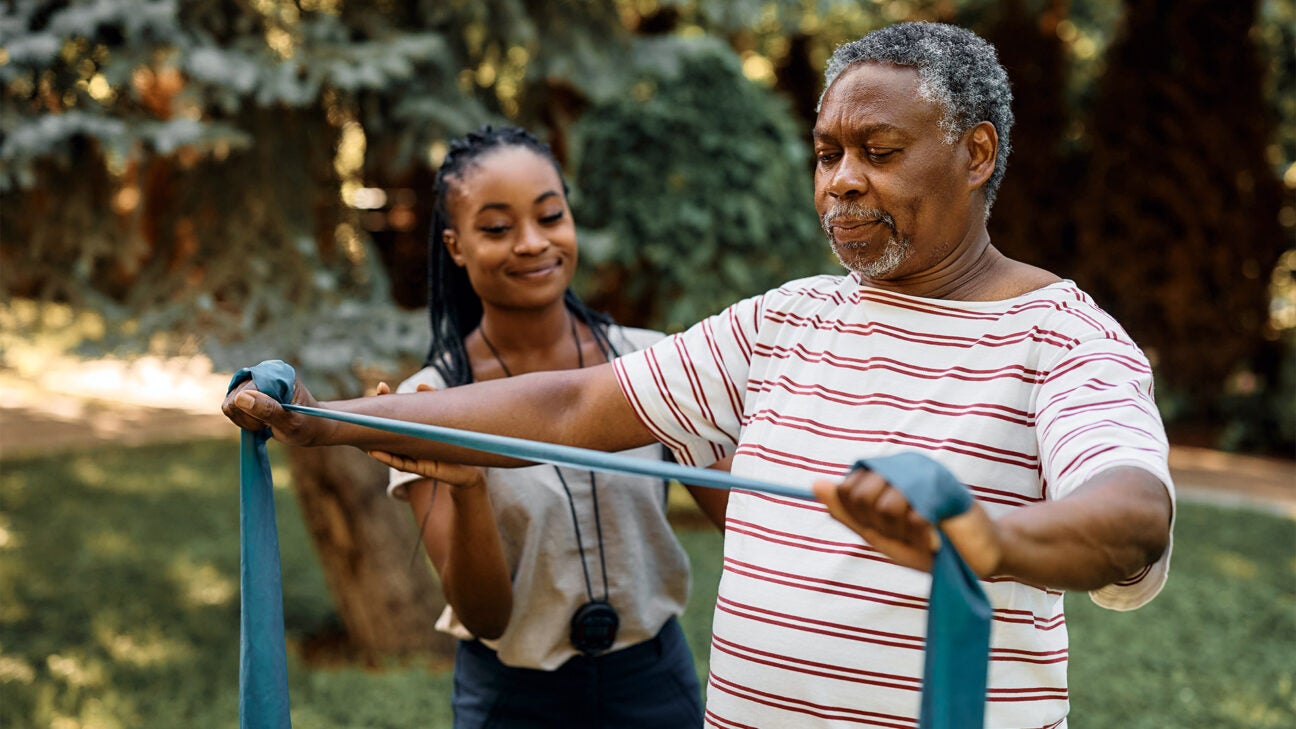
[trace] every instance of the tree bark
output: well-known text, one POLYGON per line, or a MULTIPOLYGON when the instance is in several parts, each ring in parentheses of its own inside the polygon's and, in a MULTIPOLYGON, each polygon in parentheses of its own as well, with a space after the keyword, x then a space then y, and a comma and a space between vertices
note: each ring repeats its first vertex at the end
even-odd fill
POLYGON ((454 640, 434 630, 434 623, 446 603, 434 573, 429 566, 408 508, 386 496, 387 469, 355 448, 340 446, 316 448, 288 448, 293 486, 340 618, 347 631, 350 646, 369 662, 379 657, 434 653, 448 656, 454 640))

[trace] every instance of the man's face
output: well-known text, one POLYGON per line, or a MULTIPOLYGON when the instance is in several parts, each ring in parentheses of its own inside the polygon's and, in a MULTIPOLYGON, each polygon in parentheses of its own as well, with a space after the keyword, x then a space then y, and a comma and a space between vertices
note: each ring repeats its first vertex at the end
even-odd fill
POLYGON ((860 63, 845 70, 826 91, 814 130, 816 207, 835 254, 845 267, 870 279, 893 281, 922 274, 936 267, 959 248, 971 231, 972 188, 969 184, 969 153, 960 139, 948 145, 938 124, 943 110, 919 96, 917 70, 888 64, 860 63))

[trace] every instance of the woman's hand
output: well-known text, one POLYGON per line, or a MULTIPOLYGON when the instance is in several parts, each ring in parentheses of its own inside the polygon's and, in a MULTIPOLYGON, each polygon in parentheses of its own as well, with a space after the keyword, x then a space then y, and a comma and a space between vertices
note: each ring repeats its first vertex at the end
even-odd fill
MULTIPOLYGON (((446 599, 466 628, 477 637, 491 639, 500 638, 510 622, 513 600, 511 576, 486 484, 484 469, 450 462, 414 458, 371 449, 367 454, 387 466, 425 478, 409 484, 409 504, 420 527, 420 537, 439 577, 446 599), (438 482, 444 482, 452 486, 438 494, 438 482)), ((391 394, 391 388, 383 381, 376 387, 376 396, 391 394)), ((420 384, 416 389, 421 392, 435 390, 430 385, 420 384)))
MULTIPOLYGON (((419 459, 377 450, 367 451, 369 456, 388 466, 398 470, 449 484, 454 487, 461 488, 481 487, 485 485, 485 472, 483 468, 429 459, 419 459)), ((391 393, 391 387, 385 382, 379 382, 375 394, 379 396, 391 393)), ((425 383, 420 383, 417 387, 417 392, 430 391, 436 389, 425 383)))

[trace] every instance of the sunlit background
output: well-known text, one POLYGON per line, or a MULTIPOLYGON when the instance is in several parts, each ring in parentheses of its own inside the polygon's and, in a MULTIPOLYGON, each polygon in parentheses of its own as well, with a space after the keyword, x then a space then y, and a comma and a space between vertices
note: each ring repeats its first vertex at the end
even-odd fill
MULTIPOLYGON (((798 276, 836 270, 811 208, 809 134, 825 61, 838 44, 897 20, 936 20, 968 26, 996 44, 1016 92, 1013 156, 989 226, 999 249, 1076 281, 1124 324, 1153 361, 1176 472, 1212 479, 1178 515, 1175 572, 1166 593, 1146 609, 1116 617, 1068 599, 1068 628, 1079 645, 1072 666, 1077 726, 1286 728, 1296 722, 1294 580, 1296 457, 1296 0, 633 0, 549 2, 398 0, 34 0, 0 4, 0 555, 0 726, 21 728, 230 727, 237 714, 238 557, 231 426, 216 411, 232 370, 270 357, 289 360, 320 395, 355 396, 411 373, 425 355, 427 241, 433 176, 451 139, 484 123, 525 125, 547 141, 564 167, 581 239, 580 294, 625 324, 677 331, 726 304, 798 276), (1270 505, 1265 512, 1215 510, 1197 502, 1206 491, 1270 505)), ((406 512, 372 505, 386 474, 361 455, 310 454, 275 450, 295 724, 308 727, 448 726, 446 658, 417 620, 440 605, 406 512), (383 616, 353 608, 367 599, 390 607, 383 616)), ((719 536, 696 529, 695 515, 673 513, 696 570, 686 629, 703 673, 719 536)))

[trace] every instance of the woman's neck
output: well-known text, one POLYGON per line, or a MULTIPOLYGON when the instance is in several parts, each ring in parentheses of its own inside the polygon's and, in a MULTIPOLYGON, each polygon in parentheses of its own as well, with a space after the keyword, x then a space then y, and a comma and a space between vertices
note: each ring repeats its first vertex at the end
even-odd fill
POLYGON ((537 371, 575 368, 584 364, 584 329, 561 301, 558 305, 539 310, 509 310, 486 307, 479 327, 465 340, 475 379, 488 379, 537 371))

